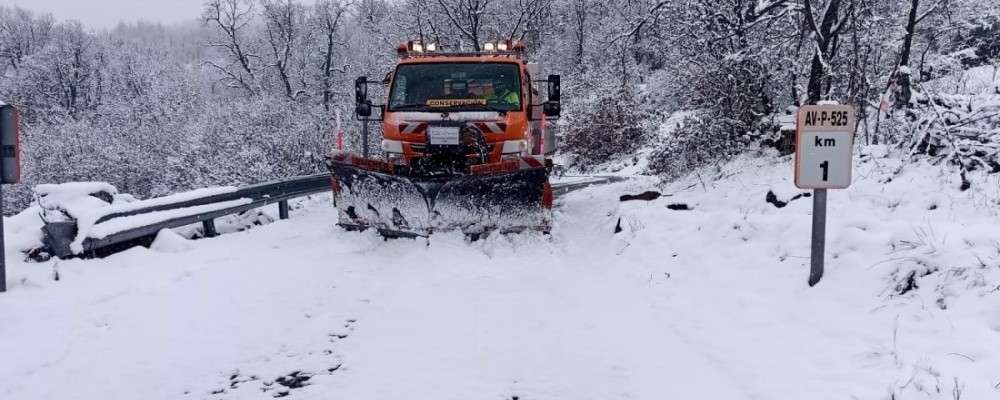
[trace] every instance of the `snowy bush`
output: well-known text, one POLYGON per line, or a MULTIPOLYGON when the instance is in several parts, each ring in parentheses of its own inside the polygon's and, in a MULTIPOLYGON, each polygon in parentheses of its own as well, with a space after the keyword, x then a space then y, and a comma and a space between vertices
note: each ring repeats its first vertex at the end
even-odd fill
POLYGON ((638 149, 646 145, 652 131, 656 126, 655 114, 643 102, 636 99, 628 90, 619 90, 600 93, 595 100, 575 104, 563 128, 568 132, 562 142, 562 149, 572 155, 570 166, 585 171, 594 167, 633 153, 638 149))
POLYGON ((715 116, 707 112, 700 112, 684 118, 681 122, 679 127, 659 145, 657 150, 652 156, 649 166, 650 171, 672 178, 685 174, 697 168, 739 153, 745 146, 746 142, 742 129, 742 125, 736 124, 729 120, 715 116))
POLYGON ((993 15, 982 16, 967 22, 968 28, 968 33, 956 35, 955 41, 973 50, 974 55, 966 58, 962 61, 966 66, 973 67, 994 62, 1000 61, 1000 15, 993 15))
POLYGON ((770 130, 760 116, 772 113, 773 109, 768 91, 767 73, 763 66, 748 59, 723 63, 713 70, 687 76, 692 86, 688 89, 689 105, 699 110, 683 120, 679 128, 661 142, 650 163, 649 171, 669 176, 674 176, 738 153, 770 130), (737 97, 731 93, 741 93, 737 97))
POLYGON ((954 95, 938 94, 928 95, 918 93, 916 97, 917 106, 907 114, 913 120, 902 124, 902 128, 908 130, 908 140, 901 141, 903 145, 908 146, 910 153, 926 155, 939 162, 947 162, 958 166, 962 172, 984 169, 993 172, 1000 172, 1000 95, 954 95))

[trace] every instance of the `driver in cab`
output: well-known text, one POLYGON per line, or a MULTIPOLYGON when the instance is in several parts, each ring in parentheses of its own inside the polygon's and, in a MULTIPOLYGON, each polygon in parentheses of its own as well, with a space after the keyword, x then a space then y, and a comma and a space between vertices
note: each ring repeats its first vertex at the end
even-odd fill
POLYGON ((501 81, 494 84, 494 91, 486 96, 488 103, 498 102, 517 107, 521 103, 517 92, 512 90, 512 85, 506 81, 501 81))

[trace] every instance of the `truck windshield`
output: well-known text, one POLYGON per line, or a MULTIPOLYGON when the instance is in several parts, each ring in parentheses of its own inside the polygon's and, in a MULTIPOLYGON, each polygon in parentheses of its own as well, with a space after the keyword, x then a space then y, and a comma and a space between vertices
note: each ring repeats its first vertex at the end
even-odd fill
POLYGON ((451 63, 406 64, 398 66, 390 93, 389 111, 413 110, 418 111, 428 110, 432 107, 450 110, 475 110, 492 109, 510 111, 523 109, 518 64, 508 63, 451 63))

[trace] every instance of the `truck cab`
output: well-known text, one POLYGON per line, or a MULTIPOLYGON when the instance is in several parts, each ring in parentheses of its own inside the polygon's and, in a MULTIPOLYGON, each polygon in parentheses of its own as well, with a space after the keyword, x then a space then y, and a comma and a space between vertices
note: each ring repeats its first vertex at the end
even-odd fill
POLYGON ((555 135, 546 129, 547 119, 559 118, 559 76, 551 75, 540 81, 541 65, 529 62, 524 58, 525 44, 520 41, 505 41, 486 43, 480 52, 440 52, 436 45, 411 40, 396 47, 399 61, 382 83, 388 85, 388 97, 384 104, 374 105, 367 97, 367 78, 361 76, 356 83, 357 113, 360 119, 379 120, 383 123, 382 149, 386 161, 394 165, 431 169, 461 169, 466 166, 495 163, 517 159, 522 156, 551 155, 556 149, 555 135), (539 83, 547 83, 548 99, 541 99, 539 83), (378 109, 380 115, 372 117, 372 109, 378 109))

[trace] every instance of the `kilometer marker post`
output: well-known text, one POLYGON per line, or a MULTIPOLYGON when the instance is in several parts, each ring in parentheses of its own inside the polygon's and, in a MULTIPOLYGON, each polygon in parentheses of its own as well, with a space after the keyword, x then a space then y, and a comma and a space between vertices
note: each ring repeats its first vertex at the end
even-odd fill
POLYGON ((827 189, 842 189, 850 186, 853 163, 853 147, 856 124, 854 108, 846 105, 825 104, 804 106, 798 110, 797 118, 795 162, 795 185, 802 189, 813 189, 813 208, 811 254, 811 268, 808 282, 810 286, 816 285, 823 276, 825 247, 827 199, 827 189))

